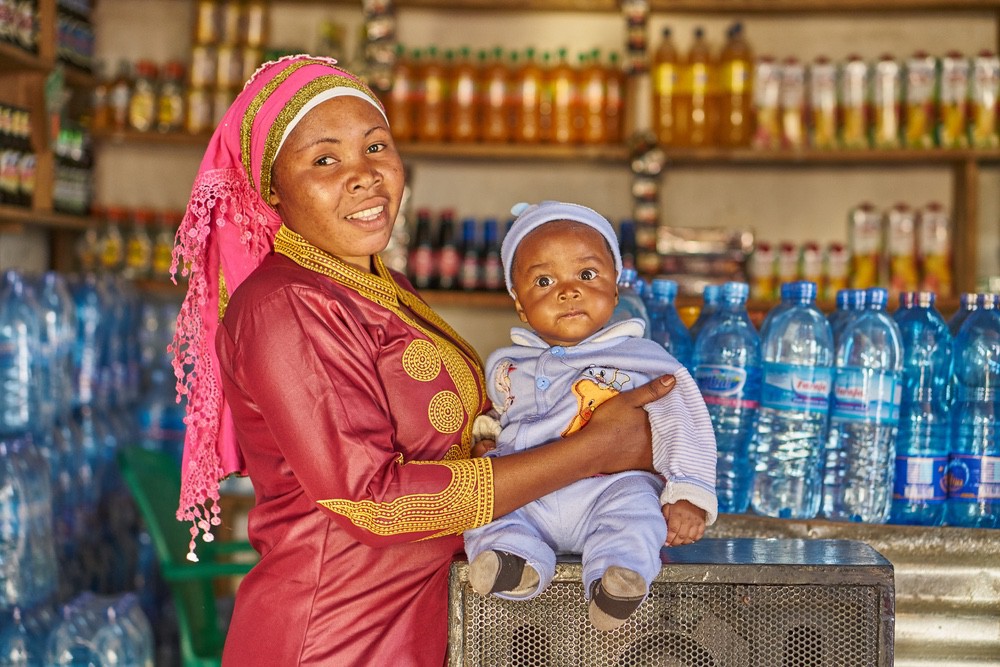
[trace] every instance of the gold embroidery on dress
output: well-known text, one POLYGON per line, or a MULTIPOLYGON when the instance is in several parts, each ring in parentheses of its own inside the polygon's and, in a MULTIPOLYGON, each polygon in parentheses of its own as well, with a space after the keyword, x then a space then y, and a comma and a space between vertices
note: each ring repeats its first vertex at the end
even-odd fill
POLYGON ((487 457, 454 461, 430 462, 411 462, 404 465, 435 465, 449 468, 453 479, 442 491, 432 494, 415 494, 403 496, 388 502, 377 502, 369 500, 353 501, 338 499, 321 500, 317 502, 331 511, 343 516, 356 526, 379 536, 432 532, 433 534, 422 539, 458 534, 467 529, 483 525, 492 519, 494 490, 491 462, 487 457))
POLYGON ((223 270, 220 264, 218 275, 218 288, 219 294, 218 317, 220 322, 221 322, 228 306, 229 300, 229 296, 225 281, 223 270))
POLYGON ((409 343, 402 356, 402 363, 404 370, 411 378, 423 382, 428 382, 433 380, 439 375, 442 363, 441 357, 433 343, 423 339, 415 339, 409 343))
POLYGON ((438 432, 445 434, 454 433, 460 429, 465 418, 465 412, 460 398, 454 392, 443 390, 434 395, 428 405, 428 417, 431 424, 438 432))

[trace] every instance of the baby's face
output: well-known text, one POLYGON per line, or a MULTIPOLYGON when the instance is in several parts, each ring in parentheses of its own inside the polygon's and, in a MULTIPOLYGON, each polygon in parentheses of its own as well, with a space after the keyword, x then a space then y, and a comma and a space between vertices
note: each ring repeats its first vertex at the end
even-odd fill
POLYGON ((604 238, 599 232, 584 224, 570 221, 554 221, 544 224, 527 235, 518 246, 514 257, 511 277, 515 298, 515 306, 521 321, 526 323, 549 345, 574 346, 606 325, 613 313, 617 300, 616 270, 613 258, 604 238))

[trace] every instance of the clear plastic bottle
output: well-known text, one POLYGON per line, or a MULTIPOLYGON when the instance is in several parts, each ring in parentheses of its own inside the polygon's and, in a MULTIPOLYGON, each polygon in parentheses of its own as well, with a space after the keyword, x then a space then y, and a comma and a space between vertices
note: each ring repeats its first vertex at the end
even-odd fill
POLYGON ((15 606, 8 615, 6 611, 0 611, 0 661, 0 667, 28 667, 33 664, 41 664, 41 656, 32 656, 30 652, 30 637, 28 631, 23 622, 21 609, 15 606))
POLYGON ((833 340, 828 321, 815 305, 817 285, 812 282, 801 281, 789 284, 783 306, 771 320, 762 339, 763 374, 752 504, 753 510, 762 515, 782 518, 807 519, 817 516, 822 496, 822 456, 827 432, 830 388, 832 384, 833 340))
POLYGON ((541 141, 541 117, 542 93, 544 85, 543 70, 536 60, 535 55, 535 49, 529 47, 525 52, 523 61, 517 69, 514 78, 514 119, 513 124, 514 140, 519 143, 537 143, 541 141))
POLYGON ((893 465, 900 404, 903 355, 899 329, 885 309, 889 293, 883 288, 868 288, 867 293, 868 306, 843 329, 836 353, 836 366, 830 412, 831 416, 824 475, 824 508, 828 519, 882 524, 889 516, 894 473, 893 465))
POLYGON ((439 56, 436 47, 430 46, 426 50, 418 72, 418 80, 420 104, 416 105, 416 137, 418 141, 433 143, 444 141, 447 121, 448 73, 443 60, 439 56))
POLYGON ((415 108, 415 100, 418 96, 417 85, 417 74, 412 57, 408 57, 405 46, 401 44, 397 44, 392 74, 392 86, 386 98, 386 112, 391 125, 394 139, 400 142, 410 142, 416 138, 415 108))
POLYGON ((607 73, 600 60, 600 53, 598 49, 593 49, 590 54, 580 54, 580 67, 578 71, 581 105, 581 140, 583 144, 599 145, 607 142, 607 132, 605 114, 607 102, 607 73))
POLYGON ((651 335, 653 340, 661 345, 686 368, 692 369, 692 361, 693 345, 689 332, 681 320, 674 304, 678 287, 675 281, 656 277, 652 282, 650 292, 651 298, 646 302, 651 322, 651 335))
POLYGON ((664 27, 662 33, 662 37, 653 57, 652 76, 652 87, 653 95, 652 108, 653 128, 659 144, 666 147, 674 146, 676 129, 674 98, 678 82, 679 56, 672 37, 672 28, 664 27))
POLYGON ((697 318, 690 328, 691 337, 694 345, 697 345, 697 340, 705 324, 718 309, 721 298, 721 285, 715 284, 708 284, 703 289, 703 304, 700 310, 697 318))
POLYGON ((956 399, 952 409, 952 442, 948 468, 948 492, 946 524, 956 526, 990 528, 1000 528, 1000 419, 1000 313, 1000 296, 987 293, 979 304, 979 308, 967 317, 954 341, 954 372, 956 379, 956 399))
POLYGON ((746 38, 742 22, 735 22, 728 32, 728 38, 720 56, 719 128, 717 128, 721 146, 736 147, 748 146, 753 135, 752 118, 752 87, 754 59, 750 45, 746 38))
POLYGON ((17 271, 7 270, 0 279, 0 388, 0 437, 20 437, 30 432, 40 419, 39 389, 37 376, 39 360, 40 337, 38 315, 27 291, 23 277, 17 271))
POLYGON ((618 282, 618 303, 615 308, 612 317, 612 322, 617 322, 637 317, 645 323, 644 338, 651 338, 651 326, 649 314, 641 297, 636 290, 636 282, 638 278, 638 272, 633 269, 623 269, 618 282))
POLYGON ((449 120, 446 128, 448 140, 454 142, 474 142, 478 140, 481 132, 479 117, 479 95, 478 86, 479 74, 476 66, 471 57, 471 49, 466 46, 459 49, 457 59, 450 71, 449 120))
POLYGON ((511 138, 511 119, 510 115, 511 91, 510 70, 504 58, 503 47, 494 47, 492 60, 481 69, 482 81, 480 88, 482 92, 482 141, 489 143, 508 143, 511 138))
POLYGON ((715 81, 715 63, 703 28, 697 27, 694 32, 694 40, 679 71, 678 88, 674 96, 674 113, 677 130, 675 137, 676 145, 697 147, 708 146, 714 143, 718 112, 718 99, 715 81))
POLYGON ((979 307, 982 296, 976 293, 962 293, 959 298, 959 307, 948 322, 949 330, 952 336, 956 336, 966 318, 979 307))
POLYGON ((894 319, 899 327, 903 346, 903 381, 899 425, 896 441, 895 476, 889 523, 937 526, 943 523, 947 493, 945 479, 950 443, 950 381, 952 374, 952 338, 945 322, 935 307, 935 294, 931 292, 905 292, 900 294, 900 307, 894 314, 894 319))
POLYGON ((708 321, 695 342, 693 360, 695 377, 711 416, 718 449, 717 488, 720 512, 744 513, 749 506, 753 473, 753 458, 752 443, 756 432, 761 388, 761 346, 759 336, 745 309, 750 287, 747 283, 729 282, 723 285, 719 309, 708 321))
POLYGON ((558 144, 573 144, 578 143, 579 139, 580 98, 577 74, 568 61, 567 49, 561 47, 558 51, 558 59, 549 72, 548 81, 551 91, 549 95, 552 104, 551 141, 558 144))

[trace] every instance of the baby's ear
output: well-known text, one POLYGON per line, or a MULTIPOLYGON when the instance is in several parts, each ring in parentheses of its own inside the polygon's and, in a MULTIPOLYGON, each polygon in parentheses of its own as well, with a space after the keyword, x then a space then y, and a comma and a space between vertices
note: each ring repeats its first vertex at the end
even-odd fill
POLYGON ((513 292, 514 299, 515 303, 515 310, 518 315, 521 322, 525 323, 529 322, 522 306, 515 292, 513 292))

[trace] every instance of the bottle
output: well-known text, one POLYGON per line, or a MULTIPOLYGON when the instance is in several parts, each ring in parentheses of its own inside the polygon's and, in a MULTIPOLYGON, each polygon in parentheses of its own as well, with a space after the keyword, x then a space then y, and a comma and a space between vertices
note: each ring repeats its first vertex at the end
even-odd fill
POLYGON ((156 216, 156 229, 152 240, 151 263, 151 278, 155 280, 166 280, 169 276, 172 263, 172 255, 176 233, 183 216, 181 212, 167 211, 161 211, 156 216))
POLYGON ((472 60, 470 48, 466 46, 459 49, 457 61, 451 69, 449 89, 449 122, 446 128, 448 140, 452 142, 474 142, 479 140, 481 133, 479 117, 479 95, 478 86, 479 74, 475 64, 472 60))
POLYGON ((620 222, 619 231, 619 247, 623 268, 636 269, 637 243, 634 220, 624 220, 620 222))
POLYGON ((550 71, 548 79, 551 91, 550 96, 552 103, 552 141, 557 144, 571 145, 579 142, 580 95, 576 72, 568 62, 567 49, 561 47, 558 51, 558 60, 550 71))
POLYGON ((605 109, 607 102, 607 91, 606 72, 600 61, 600 53, 598 49, 593 49, 590 54, 580 54, 579 84, 581 103, 581 140, 583 144, 599 145, 607 142, 607 134, 605 116, 605 109))
POLYGON ((427 47, 419 72, 418 84, 420 91, 419 95, 420 103, 416 107, 416 139, 423 142, 440 142, 444 139, 447 120, 445 116, 448 93, 447 88, 448 74, 444 65, 438 55, 436 47, 427 47))
POLYGON ((823 451, 827 432, 830 390, 832 385, 833 339, 829 324, 815 305, 817 286, 815 282, 799 281, 783 287, 783 303, 762 331, 763 374, 752 499, 752 508, 756 513, 777 518, 808 519, 817 516, 822 496, 823 451))
POLYGON ((703 28, 697 27, 694 33, 694 41, 687 54, 679 71, 678 82, 678 89, 675 95, 675 121, 677 125, 677 134, 675 140, 677 145, 699 147, 711 145, 714 141, 718 109, 718 102, 715 87, 714 63, 703 28))
POLYGON ((498 221, 494 218, 487 218, 484 222, 484 239, 481 258, 482 288, 489 291, 499 291, 505 288, 505 284, 498 235, 498 221))
POLYGON ((145 132, 155 128, 157 117, 157 86, 158 68, 151 60, 142 59, 135 64, 135 77, 133 83, 128 105, 128 126, 136 131, 145 132))
POLYGON ((697 345, 697 340, 705 324, 712 315, 716 312, 721 301, 721 285, 715 284, 707 284, 703 289, 703 304, 699 312, 697 319, 691 327, 690 332, 693 343, 697 345))
POLYGON ((414 59, 407 56, 406 48, 402 43, 396 45, 395 58, 392 71, 392 86, 386 97, 386 112, 391 126, 394 139, 400 142, 412 142, 416 137, 415 108, 418 95, 417 86, 417 73, 414 66, 414 59))
POLYGON ((728 32, 728 38, 720 57, 719 128, 719 144, 728 147, 741 147, 749 145, 753 133, 752 122, 752 71, 754 59, 750 45, 746 39, 743 24, 736 21, 728 32))
POLYGON ((462 225, 461 263, 458 281, 458 287, 465 291, 474 291, 480 287, 480 260, 481 250, 476 239, 476 220, 472 217, 463 219, 462 225))
POLYGON ((867 303, 867 290, 851 288, 838 291, 837 297, 837 308, 828 318, 833 336, 835 350, 838 348, 842 333, 848 324, 859 314, 865 310, 867 303))
POLYGON ((483 79, 481 87, 483 97, 482 104, 482 138, 484 142, 493 143, 507 143, 511 138, 510 108, 511 92, 510 71, 504 59, 502 47, 494 47, 492 60, 482 70, 483 79))
POLYGON ((28 293, 23 277, 15 270, 6 270, 0 280, 0 385, 3 389, 0 393, 0 437, 21 437, 29 433, 40 417, 38 372, 40 357, 40 335, 37 313, 28 293))
POLYGON ((643 322, 645 327, 643 337, 651 339, 651 325, 649 315, 642 299, 636 289, 638 274, 635 269, 623 269, 618 281, 618 302, 612 315, 611 322, 619 322, 627 319, 638 318, 643 322))
POLYGON ((843 330, 837 349, 824 476, 824 509, 829 519, 875 523, 884 523, 889 515, 894 474, 895 444, 899 414, 903 352, 898 327, 885 310, 888 294, 884 288, 868 288, 867 305, 843 330))
POLYGON ((950 382, 952 374, 952 337, 945 322, 934 306, 935 296, 934 292, 903 292, 899 298, 900 307, 892 316, 899 328, 903 347, 903 380, 898 431, 896 441, 895 475, 889 523, 937 526, 943 522, 947 496, 945 477, 950 447, 950 382))
POLYGON ((28 667, 33 664, 41 664, 41 656, 32 656, 29 633, 22 619, 22 613, 20 607, 15 606, 9 613, 9 618, 6 610, 0 612, 3 617, 0 623, 0 667, 28 667))
POLYGON ((431 211, 425 207, 417 210, 417 218, 413 242, 410 249, 408 261, 409 279, 416 289, 423 290, 432 288, 434 284, 434 247, 431 229, 431 211))
POLYGON ((126 213, 124 209, 114 206, 109 206, 105 212, 105 224, 99 242, 100 247, 99 268, 107 272, 116 272, 122 269, 124 265, 125 255, 124 237, 122 229, 126 218, 126 213))
POLYGON ((525 52, 524 61, 514 74, 514 116, 513 127, 514 141, 520 143, 540 143, 541 137, 542 93, 544 84, 542 67, 537 63, 535 56, 535 49, 529 47, 525 52))
POLYGON ((683 365, 688 369, 692 369, 692 342, 689 332, 682 322, 674 304, 677 293, 677 283, 672 280, 654 278, 651 285, 650 293, 652 298, 646 303, 651 323, 650 328, 652 340, 658 343, 683 365))
POLYGON ((609 55, 605 73, 606 85, 606 96, 605 117, 606 139, 607 143, 612 145, 621 143, 622 139, 625 108, 626 88, 626 75, 621 66, 619 53, 612 51, 609 55))
POLYGON ((130 101, 132 90, 132 69, 130 64, 127 60, 123 59, 119 61, 118 71, 108 90, 108 104, 111 130, 123 130, 129 127, 129 117, 130 101))
POLYGON ((695 342, 693 358, 694 376, 708 408, 715 432, 718 451, 717 490, 720 512, 744 513, 749 506, 753 471, 752 442, 756 431, 761 389, 761 348, 759 336, 747 314, 746 303, 749 293, 749 284, 729 281, 722 286, 718 311, 709 318, 695 342))
POLYGON ((679 57, 672 38, 672 31, 670 27, 665 27, 662 32, 662 37, 653 58, 652 79, 653 102, 652 103, 653 129, 659 144, 665 147, 674 146, 676 139, 675 103, 674 98, 677 89, 678 81, 679 57))
POLYGON ((72 300, 65 278, 57 271, 47 271, 42 277, 37 293, 37 299, 42 316, 42 321, 46 336, 52 345, 51 368, 51 396, 56 408, 56 420, 64 417, 72 410, 73 388, 73 365, 72 360, 73 350, 76 340, 76 319, 72 300))
POLYGON ((454 223, 454 212, 450 209, 445 209, 440 215, 437 239, 434 250, 437 273, 436 288, 444 290, 456 289, 458 285, 461 260, 454 223))
POLYGON ((185 106, 184 86, 185 66, 181 61, 170 61, 164 66, 158 90, 156 114, 156 129, 163 133, 180 131, 183 127, 186 113, 185 106))
POLYGON ((144 279, 149 278, 152 268, 152 261, 153 241, 149 232, 149 227, 153 219, 153 212, 147 209, 136 209, 132 216, 132 224, 125 239, 123 276, 131 280, 144 279))
POLYGON ((948 467, 948 496, 946 512, 946 525, 985 528, 1000 528, 1000 485, 997 480, 1000 469, 1000 434, 997 429, 1000 414, 997 388, 1000 382, 1000 295, 985 294, 977 309, 967 317, 954 341, 954 373, 956 380, 955 402, 952 409, 952 445, 948 467))
POLYGON ((971 313, 979 308, 979 303, 982 299, 982 295, 974 293, 962 293, 959 298, 959 307, 948 322, 949 330, 953 337, 957 335, 962 325, 971 313))

